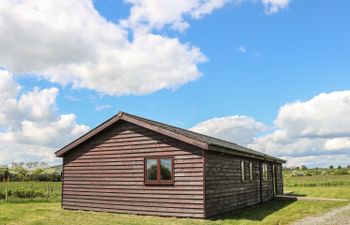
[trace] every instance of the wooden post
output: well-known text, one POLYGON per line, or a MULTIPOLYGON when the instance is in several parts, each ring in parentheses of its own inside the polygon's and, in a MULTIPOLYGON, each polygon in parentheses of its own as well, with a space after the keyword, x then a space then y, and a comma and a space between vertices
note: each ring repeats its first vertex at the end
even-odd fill
POLYGON ((7 203, 8 199, 8 188, 5 188, 5 200, 7 203))
POLYGON ((49 185, 49 203, 51 203, 51 185, 49 185))
POLYGON ((46 187, 47 191, 46 189, 47 193, 48 202, 50 202, 49 197, 49 184, 47 184, 47 189, 46 187))

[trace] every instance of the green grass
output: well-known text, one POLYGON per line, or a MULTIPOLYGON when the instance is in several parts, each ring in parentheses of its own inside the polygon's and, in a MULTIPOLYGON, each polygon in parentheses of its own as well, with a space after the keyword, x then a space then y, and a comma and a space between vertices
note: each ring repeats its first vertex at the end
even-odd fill
POLYGON ((285 192, 289 192, 290 191, 297 195, 311 197, 335 198, 342 199, 349 199, 350 201, 350 186, 338 186, 336 187, 287 187, 285 188, 285 192))
POLYGON ((342 202, 304 202, 276 201, 278 200, 265 203, 252 208, 243 209, 211 220, 188 219, 131 215, 123 214, 105 213, 89 212, 66 210, 61 209, 59 203, 32 203, 10 204, 0 204, 0 224, 13 225, 49 225, 53 224, 62 225, 69 225, 73 224, 78 225, 82 224, 97 225, 114 225, 118 224, 127 225, 135 225, 139 224, 146 225, 175 225, 179 224, 184 225, 226 225, 245 224, 249 225, 260 224, 289 224, 294 221, 309 215, 327 211, 332 208, 346 205, 342 202))
MULTIPOLYGON (((51 197, 51 201, 54 202, 60 202, 61 196, 61 183, 59 182, 35 182, 29 181, 31 182, 0 182, 0 193, 5 193, 5 189, 7 188, 8 190, 23 189, 23 188, 27 189, 31 189, 37 191, 41 191, 45 193, 46 195, 48 186, 52 188, 51 197)), ((25 199, 19 198, 9 197, 8 201, 11 202, 47 202, 49 198, 43 198, 25 199)), ((0 199, 0 202, 5 201, 0 199)))
POLYGON ((350 186, 350 175, 332 175, 320 176, 322 175, 314 176, 308 176, 294 177, 286 175, 285 177, 284 175, 284 186, 287 187, 304 187, 325 186, 350 186))
POLYGON ((316 176, 308 176, 298 177, 284 176, 284 192, 292 192, 297 195, 303 196, 314 197, 333 198, 346 199, 350 199, 350 175, 329 175, 323 176, 320 175, 316 176))
MULTIPOLYGON (((67 225, 73 224, 106 225, 113 224, 134 225, 138 224, 147 225, 159 225, 164 224, 175 225, 179 224, 204 225, 227 225, 244 224, 248 225, 261 224, 289 224, 306 216, 312 215, 328 211, 333 208, 343 206, 350 203, 346 202, 316 201, 295 201, 277 200, 268 202, 254 207, 243 209, 209 220, 187 219, 161 217, 141 216, 122 214, 89 212, 66 210, 61 209, 59 203, 42 203, 47 201, 46 197, 43 199, 10 199, 9 203, 0 202, 0 225, 4 224, 21 225, 27 224, 32 225, 44 225, 48 224, 67 225)), ((292 177, 290 176, 285 177, 285 191, 293 191, 294 194, 313 197, 338 198, 350 199, 350 175, 327 175, 326 180, 321 176, 292 177)), ((0 192, 5 190, 5 188, 13 189, 20 188, 31 188, 34 190, 41 190, 46 192, 48 184, 53 188, 53 202, 60 201, 61 184, 57 182, 0 182, 0 192)))

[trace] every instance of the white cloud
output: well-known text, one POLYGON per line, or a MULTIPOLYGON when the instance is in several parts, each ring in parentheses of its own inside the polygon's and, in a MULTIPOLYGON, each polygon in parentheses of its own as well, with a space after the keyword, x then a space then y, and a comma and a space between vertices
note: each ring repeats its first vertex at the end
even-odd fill
MULTIPOLYGON (((298 101, 293 103, 287 104, 280 108, 278 115, 275 121, 276 130, 272 133, 266 135, 255 139, 254 143, 250 144, 249 147, 279 156, 304 158, 309 159, 316 157, 332 159, 329 155, 346 155, 349 159, 350 155, 350 121, 347 116, 350 114, 350 91, 338 91, 340 92, 323 93, 307 101, 302 102, 298 101)), ((289 165, 293 164, 297 160, 292 160, 289 165)))
POLYGON ((303 102, 300 101, 289 104, 287 104, 281 108, 275 122, 277 127, 283 128, 288 135, 292 137, 342 137, 350 136, 350 120, 345 115, 350 114, 350 91, 341 91, 339 92, 333 92, 327 94, 323 93, 307 101, 303 102))
POLYGON ((197 65, 207 60, 199 49, 189 44, 180 43, 178 39, 145 32, 137 31, 133 34, 132 41, 128 40, 128 32, 123 28, 106 20, 95 10, 91 1, 84 0, 70 1, 38 1, 34 0, 22 1, 15 1, 5 0, 0 5, 0 66, 16 74, 28 74, 43 77, 52 82, 57 82, 63 85, 71 84, 76 88, 87 88, 111 95, 146 94, 162 89, 172 89, 199 78, 201 74, 198 69, 197 65))
MULTIPOLYGON (((144 29, 148 30, 157 29, 159 30, 167 26, 175 30, 181 31, 186 30, 190 26, 186 20, 186 18, 199 19, 206 15, 211 13, 215 10, 223 7, 229 3, 235 3, 236 5, 240 5, 244 2, 258 2, 255 0, 124 0, 124 2, 131 4, 129 19, 121 20, 121 24, 125 27, 130 28, 135 30, 140 29, 144 29)), ((264 6, 265 14, 271 14, 276 13, 288 6, 291 0, 262 0, 260 1, 264 6)))
POLYGON ((101 105, 97 105, 95 108, 96 111, 102 111, 108 109, 110 109, 112 106, 108 104, 103 104, 101 105))
POLYGON ((234 142, 243 145, 245 145, 252 142, 256 134, 267 130, 267 126, 260 122, 255 121, 253 118, 245 116, 234 115, 232 116, 217 118, 210 119, 203 122, 197 124, 192 128, 190 130, 200 133, 234 142))
MULTIPOLYGON (((5 68, 15 74, 38 76, 63 85, 71 85, 75 88, 85 88, 109 95, 137 95, 148 94, 163 89, 175 89, 184 84, 197 79, 202 75, 197 65, 206 61, 206 57, 201 53, 200 49, 188 43, 181 43, 178 39, 152 33, 154 28, 159 29, 169 26, 177 30, 183 30, 189 27, 188 18, 199 19, 230 2, 239 3, 245 0, 124 0, 131 5, 129 17, 118 24, 109 22, 96 11, 91 0, 82 0, 70 1, 66 0, 46 1, 31 0, 21 1, 4 0, 0 5, 0 68, 5 68)), ((273 13, 288 6, 289 0, 262 0, 266 13, 273 13)))
POLYGON ((189 26, 184 17, 188 16, 192 18, 198 19, 218 8, 222 7, 227 3, 233 0, 124 0, 124 2, 131 4, 130 15, 128 19, 121 21, 121 24, 126 27, 134 29, 139 29, 143 28, 150 29, 162 29, 165 25, 170 25, 172 29, 179 30, 181 31, 187 29, 189 26))
POLYGON ((240 46, 237 50, 241 53, 246 53, 247 51, 245 47, 244 46, 240 46))
POLYGON ((45 160, 46 161, 55 161, 54 151, 86 132, 90 127, 77 124, 75 114, 63 114, 61 115, 57 113, 56 99, 58 92, 58 88, 42 89, 35 88, 28 93, 20 94, 20 87, 13 78, 12 74, 4 70, 0 70, 0 106, 1 104, 0 113, 0 164, 15 161, 45 160))
POLYGON ((271 14, 279 12, 279 11, 284 9, 287 8, 291 1, 292 0, 262 0, 262 2, 264 5, 264 10, 266 14, 271 14))
POLYGON ((287 104, 281 107, 275 120, 273 130, 267 132, 267 126, 249 117, 241 116, 234 116, 210 119, 196 125, 192 130, 201 133, 232 141, 248 147, 268 154, 287 159, 287 166, 307 165, 312 166, 350 165, 350 121, 347 115, 350 115, 350 91, 338 91, 340 92, 324 93, 318 95, 307 101, 299 101, 287 104), (265 131, 265 135, 260 133, 265 131))

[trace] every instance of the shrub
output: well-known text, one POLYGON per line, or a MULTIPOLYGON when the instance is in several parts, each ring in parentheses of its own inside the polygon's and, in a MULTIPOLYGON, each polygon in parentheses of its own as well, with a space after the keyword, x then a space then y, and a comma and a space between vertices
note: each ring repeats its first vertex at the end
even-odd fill
POLYGON ((304 173, 303 172, 294 170, 293 172, 292 170, 292 175, 291 176, 295 177, 304 176, 304 173))
POLYGON ((36 191, 28 188, 19 188, 21 189, 16 189, 12 191, 10 190, 9 189, 8 195, 13 197, 20 198, 32 198, 41 197, 45 197, 45 196, 44 192, 40 191, 36 191))

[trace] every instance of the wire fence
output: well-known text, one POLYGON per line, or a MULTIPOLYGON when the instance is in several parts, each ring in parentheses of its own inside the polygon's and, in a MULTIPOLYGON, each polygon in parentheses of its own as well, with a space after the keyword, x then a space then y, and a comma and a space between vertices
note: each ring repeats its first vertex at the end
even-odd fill
POLYGON ((31 202, 49 202, 47 203, 56 202, 60 202, 61 198, 61 182, 0 182, 0 202, 5 203, 31 202))

